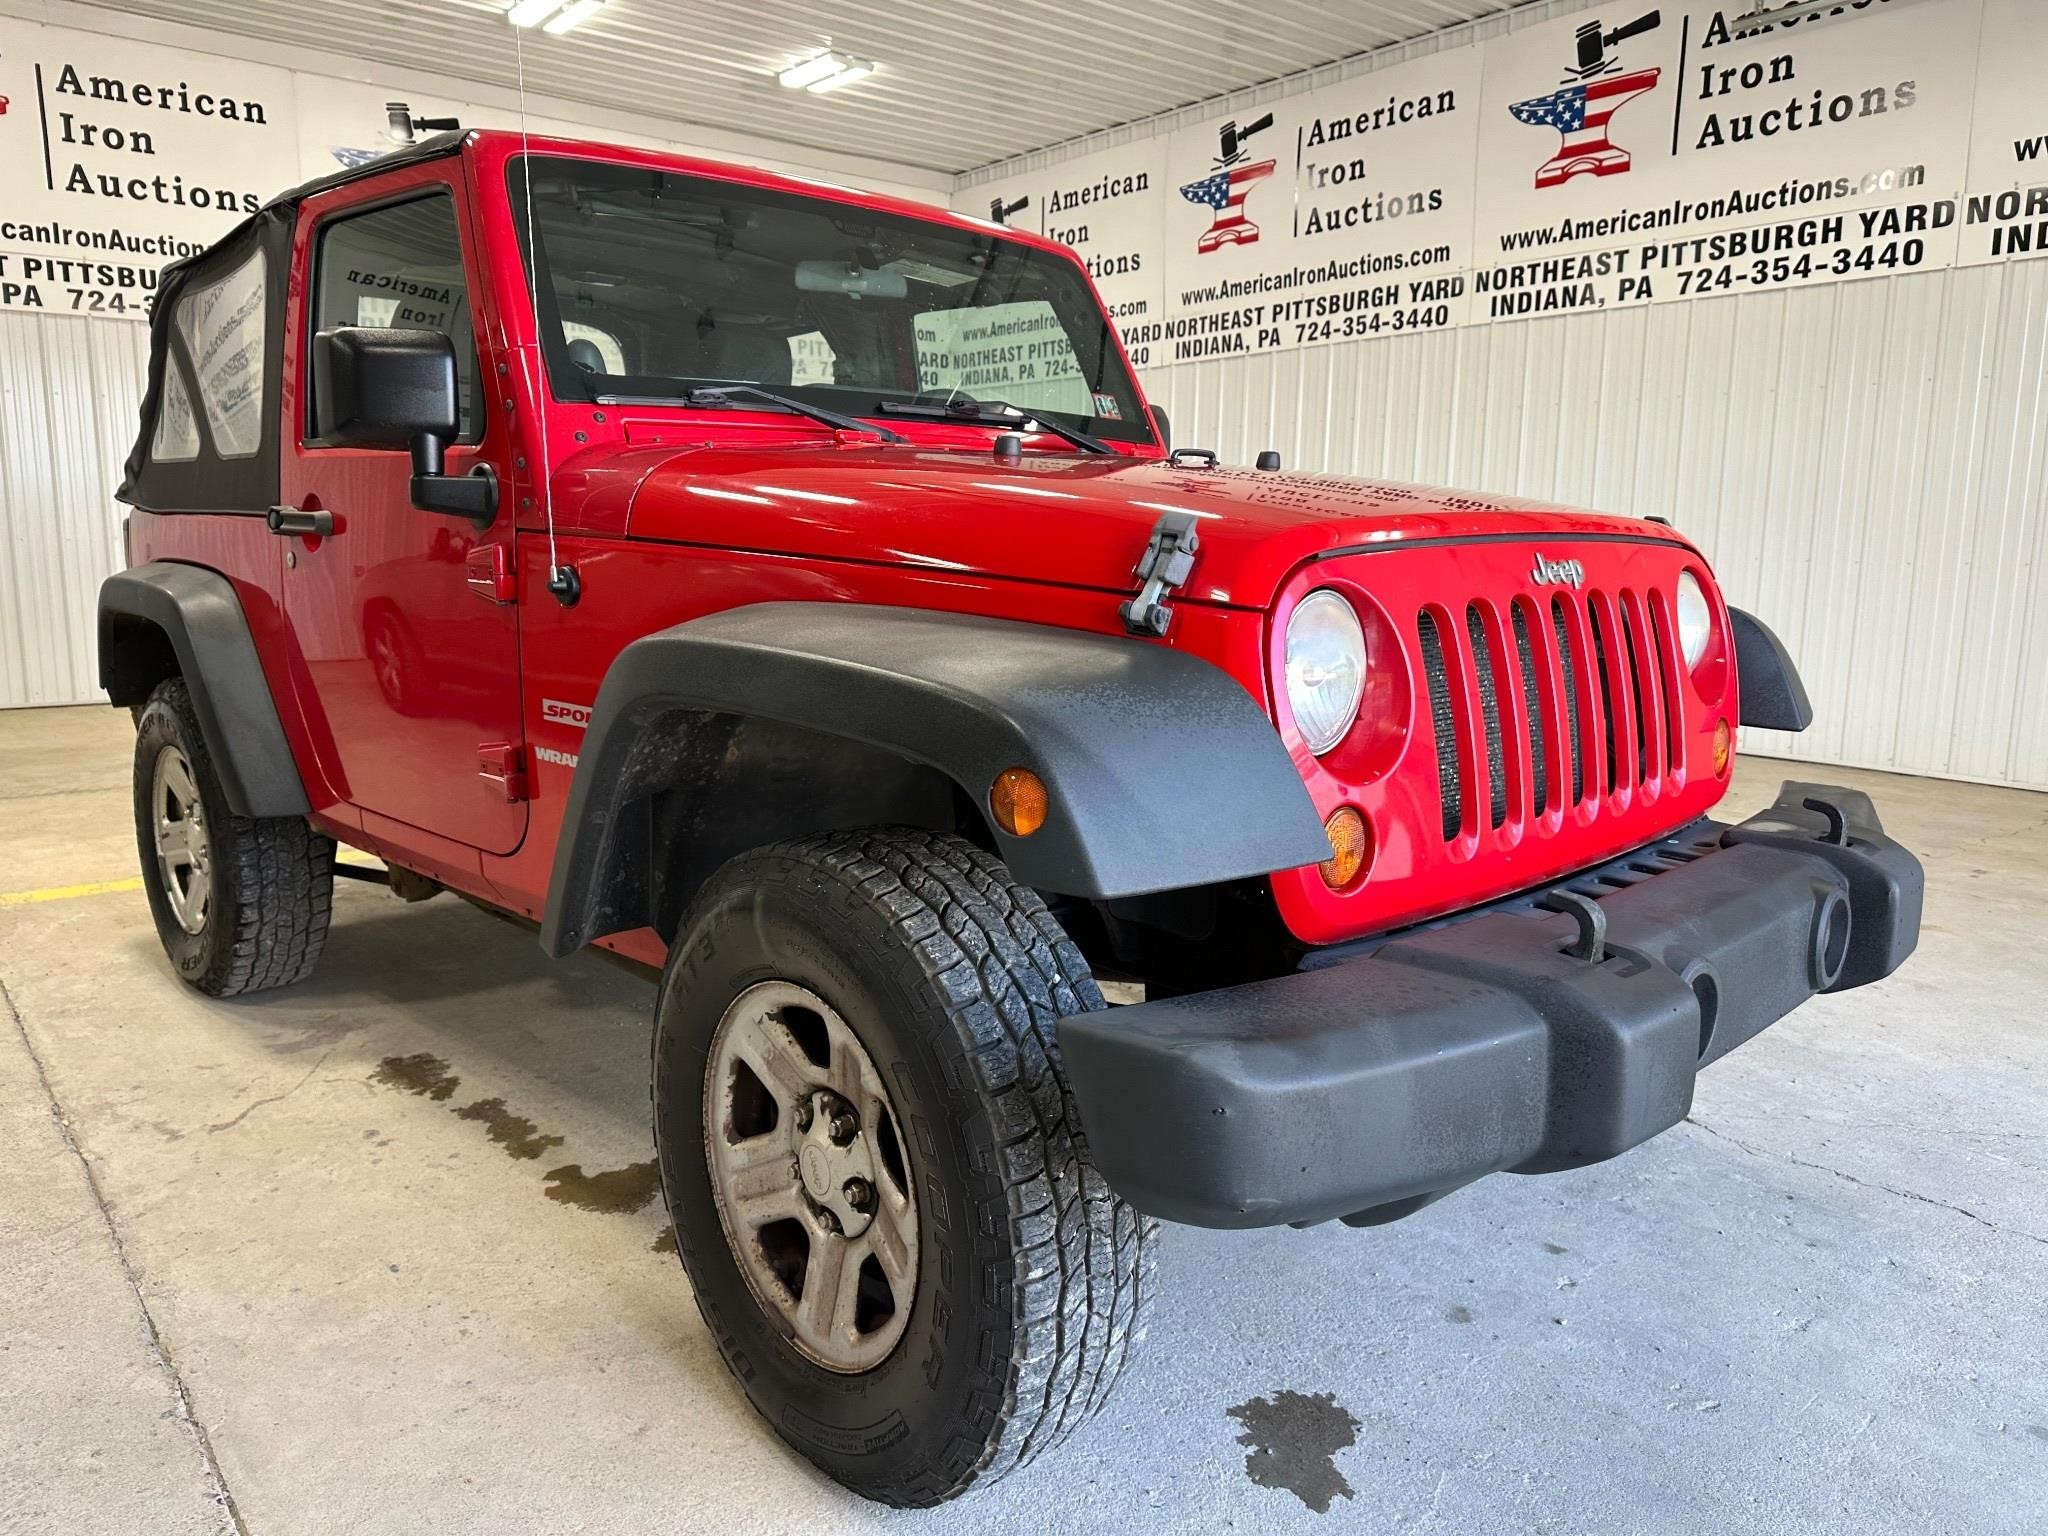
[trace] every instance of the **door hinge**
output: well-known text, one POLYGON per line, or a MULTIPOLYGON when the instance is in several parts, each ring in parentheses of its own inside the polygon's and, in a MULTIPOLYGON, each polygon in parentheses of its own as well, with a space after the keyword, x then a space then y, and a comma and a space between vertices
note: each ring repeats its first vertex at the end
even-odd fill
POLYGON ((1134 574, 1142 585, 1138 595, 1119 606, 1119 611, 1128 630, 1135 635, 1165 636, 1173 613, 1164 600, 1167 594, 1184 584, 1190 575, 1199 546, 1196 515, 1188 512, 1168 512, 1159 519, 1134 574))
POLYGON ((516 596, 516 580, 507 545, 501 542, 473 544, 465 558, 465 580, 470 590, 488 602, 501 605, 514 603, 516 596))
POLYGON ((478 748, 479 777, 500 787, 506 802, 522 802, 531 798, 523 747, 519 743, 483 743, 478 748))

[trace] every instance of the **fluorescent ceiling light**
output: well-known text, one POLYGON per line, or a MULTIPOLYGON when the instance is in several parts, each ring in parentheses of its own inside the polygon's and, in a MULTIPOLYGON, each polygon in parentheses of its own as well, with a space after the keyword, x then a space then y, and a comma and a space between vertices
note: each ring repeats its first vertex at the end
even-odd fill
POLYGON ((779 83, 786 88, 824 92, 836 89, 873 74, 877 67, 875 63, 834 51, 826 51, 799 61, 781 70, 777 76, 779 83))
POLYGON ((776 78, 783 87, 794 89, 802 89, 839 72, 844 60, 842 55, 828 51, 800 61, 781 70, 776 78))
POLYGON ((517 0, 506 13, 506 18, 512 26, 524 28, 542 25, 545 32, 559 35, 572 29, 602 7, 607 0, 517 0))
POLYGON ((812 84, 807 88, 814 93, 823 93, 835 90, 871 75, 876 71, 877 65, 871 61, 848 59, 838 72, 812 84))
POLYGON ((543 32, 558 35, 568 32, 602 7, 607 0, 571 0, 557 15, 543 25, 543 32))

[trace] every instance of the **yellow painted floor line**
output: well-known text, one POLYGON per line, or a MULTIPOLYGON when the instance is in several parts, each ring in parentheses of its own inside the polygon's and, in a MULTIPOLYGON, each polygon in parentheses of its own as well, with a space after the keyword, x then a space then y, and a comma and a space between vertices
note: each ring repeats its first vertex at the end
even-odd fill
POLYGON ((111 893, 141 890, 143 882, 140 877, 130 877, 125 879, 0 893, 0 908, 65 900, 111 893))
MULTIPOLYGON (((143 882, 139 876, 122 879, 0 893, 0 908, 37 904, 109 894, 142 890, 143 882)), ((359 850, 343 847, 337 849, 337 862, 364 867, 381 867, 381 860, 359 850)))

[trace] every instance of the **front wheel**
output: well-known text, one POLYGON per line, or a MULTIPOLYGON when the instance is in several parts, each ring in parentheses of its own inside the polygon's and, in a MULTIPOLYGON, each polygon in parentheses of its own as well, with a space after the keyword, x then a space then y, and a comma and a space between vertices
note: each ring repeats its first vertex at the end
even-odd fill
POLYGON ((896 1505, 932 1505, 1013 1470, 1057 1443, 1103 1404, 1141 1336, 1155 1263, 1156 1225, 1112 1194, 1090 1164, 1059 1062, 1053 1027, 1059 1017, 1104 1006, 1084 960, 1036 894, 1014 883, 1001 863, 955 837, 897 830, 822 836, 756 850, 725 865, 696 901, 673 948, 659 1000, 654 1067, 655 1136, 678 1247, 708 1327, 756 1407, 792 1445, 853 1491, 896 1505))

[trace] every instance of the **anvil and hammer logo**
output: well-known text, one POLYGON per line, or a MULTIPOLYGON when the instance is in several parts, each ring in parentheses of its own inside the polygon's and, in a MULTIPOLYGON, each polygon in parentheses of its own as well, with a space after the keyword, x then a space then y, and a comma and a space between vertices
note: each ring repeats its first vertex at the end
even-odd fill
POLYGON ((1245 141, 1273 125, 1273 115, 1269 113, 1241 128, 1235 120, 1225 123, 1219 131, 1219 152, 1211 175, 1180 188, 1181 195, 1188 201, 1209 207, 1214 215, 1212 225, 1197 241, 1197 253, 1206 254, 1225 246, 1257 243, 1260 228, 1245 216, 1244 204, 1252 188, 1275 172, 1276 162, 1270 158, 1250 164, 1245 141))
POLYGON ((1537 189, 1559 186, 1579 175, 1610 176, 1626 173, 1632 167, 1632 155, 1610 141, 1610 121, 1623 105, 1656 87, 1661 75, 1660 66, 1623 73, 1620 59, 1609 54, 1616 45, 1660 27, 1661 11, 1654 10, 1608 32, 1596 18, 1579 26, 1576 36, 1576 62, 1565 71, 1563 90, 1508 106, 1510 114, 1525 125, 1553 127, 1561 134, 1561 146, 1535 173, 1537 189))

